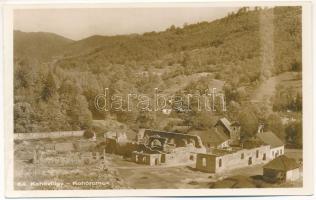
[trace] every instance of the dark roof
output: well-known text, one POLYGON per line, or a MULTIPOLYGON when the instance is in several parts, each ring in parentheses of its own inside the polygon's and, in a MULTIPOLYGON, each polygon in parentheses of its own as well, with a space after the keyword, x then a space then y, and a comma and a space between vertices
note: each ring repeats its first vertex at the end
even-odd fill
POLYGON ((250 149, 262 146, 263 144, 267 145, 269 144, 266 144, 261 140, 258 138, 249 138, 251 139, 247 139, 242 142, 242 144, 243 148, 248 149, 250 149))
POLYGON ((219 144, 224 142, 230 139, 229 138, 223 131, 222 131, 215 128, 213 129, 212 129, 210 134, 209 137, 210 140, 218 143, 219 144))
POLYGON ((241 126, 241 124, 237 121, 235 121, 231 123, 230 126, 241 126))
POLYGON ((257 137, 266 144, 268 144, 273 148, 277 147, 282 146, 284 145, 283 141, 279 138, 272 132, 270 131, 266 131, 268 132, 261 132, 257 134, 257 137))
POLYGON ((200 136, 201 139, 204 144, 208 143, 211 144, 213 145, 211 146, 216 146, 221 144, 226 141, 229 140, 229 137, 222 131, 215 128, 210 129, 212 130, 204 131, 193 131, 189 132, 189 134, 196 135, 200 136))
POLYGON ((265 165, 264 164, 263 168, 272 169, 280 171, 288 171, 294 169, 299 168, 299 165, 294 159, 286 157, 285 155, 282 155, 274 159, 265 165))

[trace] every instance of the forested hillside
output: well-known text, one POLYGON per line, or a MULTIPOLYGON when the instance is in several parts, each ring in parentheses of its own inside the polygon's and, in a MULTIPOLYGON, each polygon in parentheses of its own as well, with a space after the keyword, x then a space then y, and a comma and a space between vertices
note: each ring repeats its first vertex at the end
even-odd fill
MULTIPOLYGON (((130 92, 149 93, 155 88, 159 88, 161 92, 180 90, 179 85, 186 91, 194 91, 200 93, 210 86, 213 80, 225 82, 223 90, 227 99, 228 111, 217 115, 226 115, 230 118, 239 120, 245 125, 244 132, 251 135, 256 130, 258 123, 262 121, 269 125, 270 113, 266 113, 265 105, 249 104, 252 93, 262 82, 271 77, 286 72, 296 72, 299 80, 302 67, 301 60, 301 7, 279 7, 267 9, 257 7, 253 9, 241 8, 237 13, 231 13, 224 18, 210 22, 202 22, 195 24, 185 24, 181 27, 172 26, 164 31, 139 34, 112 36, 94 36, 78 41, 72 41, 58 36, 45 33, 29 33, 15 32, 14 38, 15 78, 14 84, 15 108, 15 132, 28 132, 85 129, 91 127, 91 119, 104 119, 108 117, 115 117, 117 121, 122 122, 136 130, 140 127, 158 127, 157 121, 161 120, 165 117, 160 113, 134 111, 125 113, 113 112, 106 114, 95 109, 94 100, 96 95, 102 93, 104 88, 110 88, 111 93, 126 94, 130 92)), ((209 129, 217 114, 202 113, 175 113, 170 116, 176 118, 181 118, 185 124, 197 129, 209 129)), ((292 108, 288 105, 282 106, 285 102, 275 102, 273 114, 280 121, 280 113, 292 108)), ((302 90, 294 90, 287 102, 299 104, 296 100, 302 90)), ((280 129, 279 124, 271 124, 269 129, 280 129)), ((291 110, 296 113, 301 112, 301 107, 291 110)), ((282 96, 290 96, 283 92, 276 94, 282 96)), ((277 91, 282 90, 279 86, 277 91)), ((170 128, 170 123, 166 128, 170 128)))
POLYGON ((47 61, 51 60, 53 56, 59 55, 65 48, 69 44, 73 42, 73 41, 67 38, 52 33, 36 32, 32 32, 28 33, 19 31, 14 31, 14 58, 23 58, 34 59, 40 61, 47 61))

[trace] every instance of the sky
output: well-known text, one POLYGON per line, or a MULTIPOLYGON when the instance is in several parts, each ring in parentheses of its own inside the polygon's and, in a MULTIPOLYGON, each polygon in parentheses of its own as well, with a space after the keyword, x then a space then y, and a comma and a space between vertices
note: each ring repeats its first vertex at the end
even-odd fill
POLYGON ((44 9, 28 10, 26 9, 14 11, 14 29, 26 32, 48 32, 55 33, 74 40, 79 40, 94 35, 117 35, 148 32, 153 31, 162 31, 173 25, 182 27, 184 23, 190 24, 205 21, 212 21, 226 16, 230 12, 235 11, 239 8, 229 7, 174 7, 164 8, 160 7, 150 8, 85 8, 63 9, 44 9))

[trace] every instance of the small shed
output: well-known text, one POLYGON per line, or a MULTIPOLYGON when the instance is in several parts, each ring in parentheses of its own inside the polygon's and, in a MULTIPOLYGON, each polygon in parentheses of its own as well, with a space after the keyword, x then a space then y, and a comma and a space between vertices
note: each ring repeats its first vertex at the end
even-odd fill
POLYGON ((284 155, 282 155, 274 159, 265 165, 263 167, 263 174, 264 180, 268 181, 269 182, 290 181, 294 181, 298 179, 299 179, 300 175, 299 168, 299 164, 293 159, 289 158, 284 155))

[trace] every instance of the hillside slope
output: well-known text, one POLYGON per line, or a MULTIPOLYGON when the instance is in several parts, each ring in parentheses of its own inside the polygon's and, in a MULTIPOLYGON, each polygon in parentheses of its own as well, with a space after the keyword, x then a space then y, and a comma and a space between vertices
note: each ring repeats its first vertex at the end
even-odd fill
POLYGON ((46 61, 50 60, 53 56, 57 56, 64 50, 65 46, 73 42, 73 40, 60 36, 56 34, 43 32, 30 32, 14 31, 14 57, 19 58, 25 58, 25 57, 42 61, 46 61))
MULTIPOLYGON (((36 37, 36 33, 15 32, 15 92, 15 132, 26 132, 85 129, 91 126, 93 120, 97 119, 102 120, 110 117, 129 126, 133 131, 142 128, 157 128, 160 119, 167 117, 159 113, 145 112, 135 109, 131 113, 112 109, 107 113, 95 107, 95 97, 100 94, 104 94, 104 89, 109 88, 109 94, 120 94, 124 96, 131 93, 152 95, 157 87, 161 93, 173 94, 193 92, 202 94, 208 88, 216 87, 224 92, 229 111, 224 114, 233 119, 238 118, 256 127, 257 121, 251 122, 247 119, 263 118, 261 110, 253 108, 247 110, 254 90, 271 77, 290 71, 301 72, 301 7, 276 7, 274 8, 249 10, 242 8, 238 12, 214 21, 187 25, 182 28, 172 26, 163 32, 151 32, 140 35, 94 36, 78 41, 72 41, 55 35, 39 33, 41 36, 36 37), (22 57, 44 61, 50 61, 49 65, 38 62, 28 64, 32 71, 27 68, 27 62, 19 61, 22 57), (243 118, 239 117, 240 113, 251 113, 243 118), (56 60, 55 55, 61 55, 56 60)), ((194 128, 206 128, 210 126, 211 116, 207 113, 179 113, 173 112, 171 117, 180 119, 194 128)))

